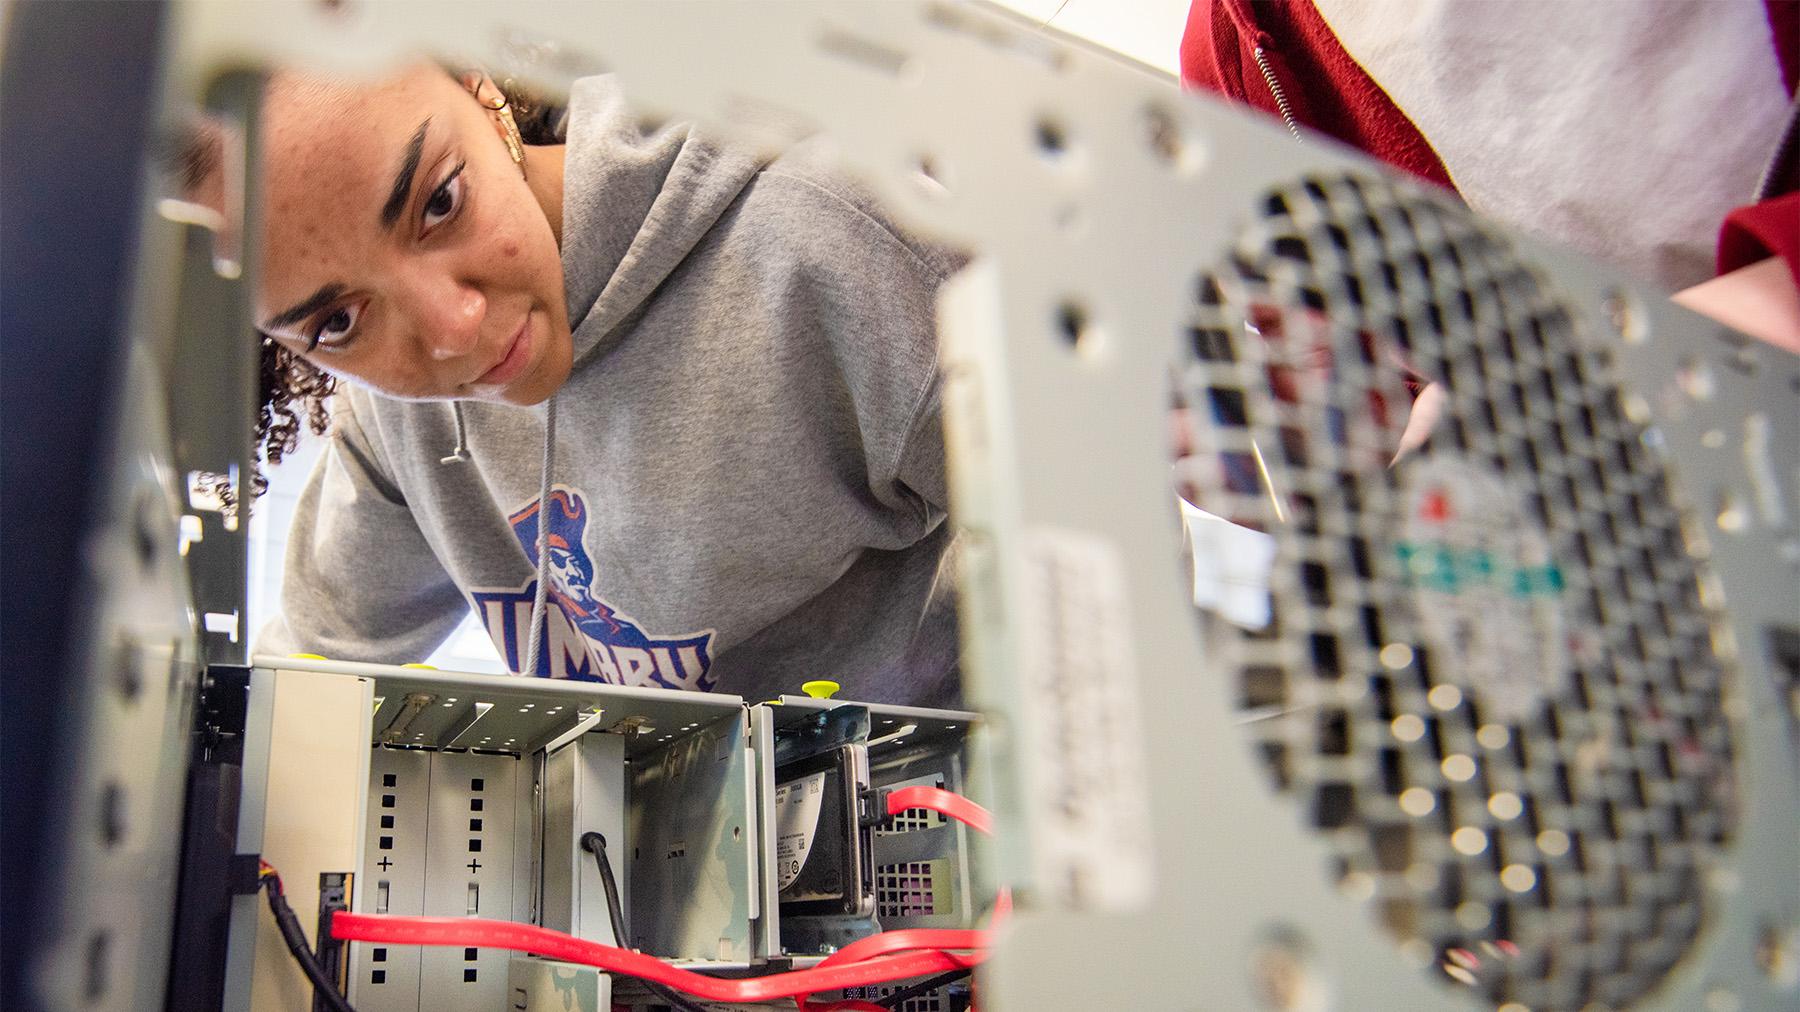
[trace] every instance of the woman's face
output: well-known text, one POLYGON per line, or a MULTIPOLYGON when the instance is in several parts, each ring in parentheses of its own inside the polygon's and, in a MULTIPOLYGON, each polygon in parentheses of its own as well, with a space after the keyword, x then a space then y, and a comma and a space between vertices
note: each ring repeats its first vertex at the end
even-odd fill
POLYGON ((560 216, 560 163, 544 173, 535 192, 509 154, 492 113, 442 70, 425 64, 377 85, 347 85, 278 74, 271 82, 265 108, 264 238, 257 318, 260 330, 327 372, 357 380, 384 394, 405 399, 474 398, 518 404, 537 404, 551 395, 569 376, 571 345, 557 237, 550 215, 560 216))

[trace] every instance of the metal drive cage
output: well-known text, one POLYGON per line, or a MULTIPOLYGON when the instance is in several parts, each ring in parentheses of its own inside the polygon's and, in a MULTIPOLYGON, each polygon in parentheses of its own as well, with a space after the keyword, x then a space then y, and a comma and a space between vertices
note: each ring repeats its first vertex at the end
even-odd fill
MULTIPOLYGON (((367 74, 418 52, 474 58, 558 91, 582 74, 616 70, 646 113, 703 117, 778 146, 822 131, 908 222, 978 252, 941 301, 946 418, 963 573, 967 693, 987 719, 985 792, 1002 822, 996 852, 1017 911, 980 980, 984 1008, 1780 1007, 1800 988, 1800 790, 1794 648, 1800 624, 1800 369, 1590 261, 1517 237, 1334 146, 1176 92, 1166 79, 976 4, 417 5, 297 2, 178 5, 168 10, 158 118, 206 105, 254 125, 255 69, 288 64, 367 74), (1266 569, 1245 578, 1195 536, 1184 560, 1176 493, 1269 539, 1266 569), (1261 603, 1262 617, 1192 603, 1206 574, 1261 603), (1171 470, 1170 414, 1187 428, 1171 470)), ((59 724, 58 790, 71 801, 45 824, 44 930, 24 965, 45 1007, 145 1008, 162 1002, 177 847, 164 813, 179 809, 199 632, 179 625, 189 574, 216 660, 229 657, 242 591, 231 529, 178 494, 188 470, 247 472, 242 428, 206 429, 249 394, 243 306, 255 250, 218 258, 202 229, 161 217, 145 202, 132 330, 149 349, 116 451, 143 467, 108 471, 107 529, 122 533, 97 550, 144 557, 99 603, 77 671, 86 688, 59 724)))

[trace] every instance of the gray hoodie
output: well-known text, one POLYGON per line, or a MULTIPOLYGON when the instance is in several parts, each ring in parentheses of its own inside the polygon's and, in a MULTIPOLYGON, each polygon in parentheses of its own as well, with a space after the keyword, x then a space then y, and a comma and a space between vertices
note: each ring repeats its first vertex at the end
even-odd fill
POLYGON ((462 439, 451 404, 394 401, 352 386, 334 404, 334 432, 300 499, 288 547, 282 613, 264 632, 257 649, 392 663, 425 658, 473 606, 509 668, 554 677, 725 691, 761 700, 817 677, 841 681, 846 699, 940 705, 957 701, 956 637, 933 322, 935 287, 961 263, 954 254, 905 236, 803 144, 771 162, 684 125, 645 134, 607 78, 578 82, 570 100, 562 249, 575 367, 556 399, 553 494, 539 503, 546 411, 463 401, 462 439), (535 665, 523 665, 545 518, 548 522, 548 623, 535 665), (442 460, 460 442, 468 460, 442 460))

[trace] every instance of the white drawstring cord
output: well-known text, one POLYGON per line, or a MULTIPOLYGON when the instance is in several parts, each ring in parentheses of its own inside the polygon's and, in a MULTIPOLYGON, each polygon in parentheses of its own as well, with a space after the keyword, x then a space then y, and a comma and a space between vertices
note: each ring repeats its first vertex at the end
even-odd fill
POLYGON ((440 458, 440 463, 444 465, 455 463, 468 462, 471 458, 466 446, 466 428, 460 401, 451 401, 456 434, 455 445, 450 455, 440 458))
POLYGON ((535 596, 531 616, 528 652, 519 665, 521 675, 535 674, 535 667, 544 629, 547 594, 548 550, 550 518, 549 496, 551 492, 554 458, 556 407, 556 398, 554 394, 548 403, 538 511, 537 578, 535 596))

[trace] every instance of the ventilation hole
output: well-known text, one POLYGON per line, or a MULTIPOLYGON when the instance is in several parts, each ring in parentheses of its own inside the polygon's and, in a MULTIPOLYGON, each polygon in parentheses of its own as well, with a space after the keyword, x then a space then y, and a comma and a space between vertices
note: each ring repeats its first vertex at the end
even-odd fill
POLYGON ((389 788, 397 787, 397 775, 392 773, 388 773, 383 775, 382 786, 389 788))
POLYGON ((1267 766, 1278 790, 1287 791, 1292 785, 1292 778, 1287 749, 1281 742, 1263 742, 1258 745, 1267 766))
POLYGON ((470 839, 468 842, 468 850, 473 853, 480 852, 482 849, 482 844, 480 839, 470 839))
POLYGON ((388 972, 384 969, 372 969, 370 976, 370 980, 371 984, 385 984, 388 972))
POLYGON ((1231 492, 1244 495, 1259 495, 1262 489, 1259 467, 1253 454, 1240 451, 1228 451, 1219 455, 1223 468, 1226 487, 1231 492))
POLYGON ((1241 429, 1249 424, 1245 396, 1242 390, 1232 388, 1212 387, 1208 391, 1209 401, 1215 421, 1224 426, 1241 429))
POLYGON ((1355 811, 1354 792, 1352 784, 1337 782, 1326 782, 1318 785, 1315 792, 1312 813, 1312 823, 1320 829, 1337 829, 1350 824, 1355 811))
POLYGON ((1343 675, 1339 654, 1337 637, 1328 633, 1311 633, 1309 637, 1310 656, 1317 675, 1322 678, 1337 679, 1343 675))
POLYGON ((1372 824, 1369 829, 1371 850, 1375 858, 1377 869, 1386 872, 1405 872, 1413 863, 1412 831, 1407 823, 1372 824))
POLYGON ((393 836, 379 836, 378 849, 383 850, 391 850, 393 847, 393 836))
POLYGON ((1284 705, 1287 701, 1286 674, 1283 668, 1272 666, 1254 666, 1244 669, 1242 676, 1242 709, 1254 709, 1284 705))
POLYGON ((395 795, 391 794, 384 794, 381 799, 381 807, 386 808, 395 808, 397 803, 397 799, 395 795))
POLYGON ((1034 129, 1034 138, 1039 151, 1046 156, 1053 158, 1060 157, 1067 149, 1067 137, 1062 127, 1054 121, 1046 118, 1039 120, 1034 129))
POLYGON ((395 816, 391 815, 384 815, 380 817, 380 828, 385 829, 393 829, 395 825, 395 816))
POLYGON ((483 820, 480 818, 473 818, 469 820, 469 830, 472 832, 481 832, 483 825, 483 820))
POLYGON ((470 790, 474 792, 481 792, 484 788, 484 779, 480 778, 472 778, 470 790))
POLYGON ((876 878, 877 914, 883 917, 908 917, 928 915, 937 913, 933 883, 933 865, 928 862, 911 862, 880 866, 876 878))
POLYGON ((1332 602, 1327 566, 1317 562, 1309 561, 1301 564, 1300 569, 1301 581, 1309 604, 1318 608, 1328 608, 1332 602))
POLYGON ((1396 797, 1406 790, 1408 782, 1405 773, 1405 762, 1402 754, 1398 749, 1387 748, 1380 751, 1378 760, 1383 792, 1396 797))
POLYGON ((1351 755, 1351 741, 1348 714, 1340 709, 1321 714, 1317 731, 1317 746, 1320 753, 1326 755, 1351 755))
POLYGON ((372 949, 371 954, 371 961, 376 962, 386 962, 388 950, 384 947, 377 947, 372 949))
POLYGON ((1294 260, 1303 263, 1311 264, 1312 258, 1308 246, 1302 239, 1296 236, 1283 236, 1276 239, 1272 245, 1271 250, 1276 256, 1294 260))
POLYGON ((479 798, 470 799, 470 811, 475 812, 481 812, 484 808, 484 800, 479 798))
POLYGON ((1190 340, 1195 356, 1204 362, 1230 363, 1236 360, 1229 334, 1222 329, 1197 327, 1190 330, 1190 340))
POLYGON ((463 975, 463 982, 468 983, 477 982, 478 976, 476 968, 465 968, 463 975))
POLYGON ((465 947, 463 957, 467 961, 472 961, 478 959, 478 949, 473 947, 465 947))

